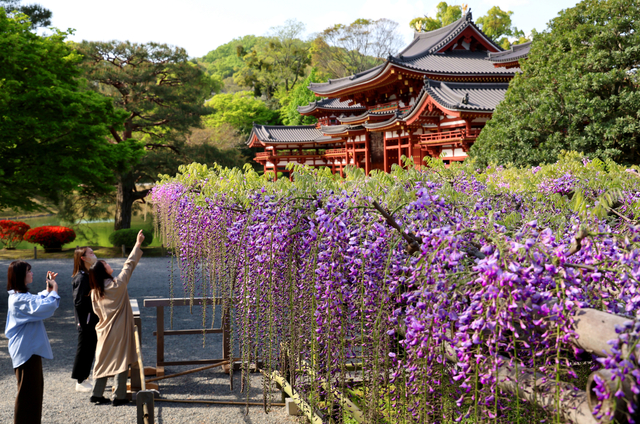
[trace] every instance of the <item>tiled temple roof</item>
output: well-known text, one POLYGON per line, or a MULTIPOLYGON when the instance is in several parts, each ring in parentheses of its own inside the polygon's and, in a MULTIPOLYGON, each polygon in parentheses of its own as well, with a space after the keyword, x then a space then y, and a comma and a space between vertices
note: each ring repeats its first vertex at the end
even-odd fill
POLYGON ((260 125, 254 124, 252 131, 247 143, 250 144, 254 136, 263 143, 267 144, 288 143, 319 143, 332 141, 331 137, 324 136, 322 132, 314 125, 291 126, 265 125, 260 125))
POLYGON ((299 113, 303 114, 307 114, 312 112, 317 109, 336 110, 344 111, 345 110, 352 110, 357 111, 366 109, 365 107, 358 104, 349 105, 350 101, 341 101, 335 97, 330 99, 325 99, 317 101, 310 103, 306 106, 298 106, 297 109, 299 113))
POLYGON ((356 121, 360 121, 366 118, 371 117, 381 117, 390 116, 394 114, 396 110, 376 111, 372 111, 368 110, 363 113, 359 115, 347 117, 339 117, 338 119, 341 123, 346 124, 356 121))
POLYGON ((338 135, 343 134, 348 131, 357 131, 365 129, 362 125, 332 125, 330 126, 322 126, 321 129, 324 134, 333 135, 338 135))
POLYGON ((344 78, 329 80, 325 83, 311 83, 308 88, 320 95, 334 93, 340 90, 361 84, 374 79, 385 72, 389 66, 395 66, 429 74, 434 74, 477 77, 481 76, 496 77, 508 77, 516 75, 517 69, 497 68, 486 58, 499 53, 491 53, 484 51, 453 50, 443 53, 439 51, 453 41, 466 29, 471 27, 478 37, 482 38, 486 43, 502 53, 502 49, 480 30, 471 20, 471 12, 467 14, 457 21, 440 29, 423 33, 416 33, 413 41, 396 56, 389 56, 383 64, 362 72, 344 78))
POLYGON ((443 82, 426 79, 424 89, 437 103, 450 110, 469 111, 484 111, 491 112, 503 99, 510 83, 465 83, 443 82))
POLYGON ((425 84, 420 92, 414 105, 404 112, 398 111, 387 120, 376 122, 366 122, 362 124, 367 129, 374 130, 388 127, 398 122, 405 122, 410 119, 413 114, 417 112, 429 96, 437 103, 447 110, 491 113, 503 99, 508 88, 509 83, 459 83, 435 81, 425 78, 425 84))
POLYGON ((473 23, 471 12, 468 12, 458 20, 444 27, 432 31, 424 32, 415 32, 413 41, 397 55, 400 58, 412 58, 423 55, 436 53, 454 39, 468 27, 471 26, 483 37, 487 43, 495 47, 499 52, 503 49, 496 44, 487 36, 473 23))
POLYGON ((426 72, 434 74, 459 75, 471 75, 512 76, 516 73, 512 69, 495 68, 491 62, 487 61, 488 52, 476 51, 458 50, 444 54, 429 54, 414 58, 406 59, 389 58, 389 62, 404 67, 422 72, 426 72))
POLYGON ((530 41, 525 43, 514 45, 508 50, 506 51, 491 53, 488 54, 487 60, 493 63, 497 63, 514 62, 527 57, 531 48, 532 41, 530 41))

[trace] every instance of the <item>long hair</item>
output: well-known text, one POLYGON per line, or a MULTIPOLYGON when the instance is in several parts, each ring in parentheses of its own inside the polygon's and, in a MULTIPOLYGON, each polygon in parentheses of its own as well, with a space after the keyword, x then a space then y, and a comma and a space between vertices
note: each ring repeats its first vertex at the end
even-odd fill
POLYGON ((81 260, 82 256, 85 256, 86 252, 89 247, 87 245, 82 247, 77 247, 74 252, 74 264, 72 277, 74 277, 78 272, 82 271, 86 273, 88 271, 86 267, 85 261, 81 260))
POLYGON ((89 280, 91 289, 97 292, 97 293, 100 298, 104 297, 104 284, 105 280, 112 279, 114 278, 107 272, 105 265, 105 261, 100 260, 90 267, 89 272, 89 280))
POLYGON ((31 266, 29 263, 22 261, 13 261, 9 266, 8 271, 7 290, 14 290, 15 292, 19 292, 24 293, 28 292, 25 282, 27 273, 31 270, 31 266))

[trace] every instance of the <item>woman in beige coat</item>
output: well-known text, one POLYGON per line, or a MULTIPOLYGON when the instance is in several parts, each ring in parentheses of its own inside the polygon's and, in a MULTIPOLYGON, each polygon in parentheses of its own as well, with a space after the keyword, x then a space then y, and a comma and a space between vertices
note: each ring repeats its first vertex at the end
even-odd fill
POLYGON ((134 328, 134 321, 127 288, 131 275, 142 255, 141 244, 145 238, 141 230, 137 236, 137 241, 120 274, 116 278, 112 277, 113 270, 105 261, 97 261, 89 270, 92 303, 95 314, 99 317, 99 321, 95 328, 98 340, 96 350, 94 369, 94 385, 90 402, 101 404, 111 402, 103 396, 108 377, 115 376, 115 397, 113 401, 114 406, 130 403, 126 398, 126 385, 129 365, 137 361, 134 328))

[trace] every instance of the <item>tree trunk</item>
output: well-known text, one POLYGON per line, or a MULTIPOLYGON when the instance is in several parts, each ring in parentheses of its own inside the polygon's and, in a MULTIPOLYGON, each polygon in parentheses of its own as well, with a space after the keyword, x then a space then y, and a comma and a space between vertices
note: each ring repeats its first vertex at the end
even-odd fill
POLYGON ((134 177, 132 172, 121 174, 118 175, 118 182, 116 200, 116 209, 114 226, 114 230, 131 228, 132 208, 133 203, 137 200, 143 199, 147 195, 150 190, 146 189, 141 191, 137 191, 134 177))
POLYGON ((133 180, 131 173, 127 173, 118 175, 118 181, 116 201, 116 209, 114 226, 114 230, 130 228, 131 226, 132 205, 135 199, 132 198, 132 194, 135 189, 135 183, 133 180))

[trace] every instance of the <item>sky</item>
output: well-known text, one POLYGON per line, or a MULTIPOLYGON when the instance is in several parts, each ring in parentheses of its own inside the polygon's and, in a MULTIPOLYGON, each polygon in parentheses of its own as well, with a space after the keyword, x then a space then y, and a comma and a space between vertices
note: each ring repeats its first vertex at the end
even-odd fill
MULTIPOLYGON (((408 24, 411 19, 426 15, 435 17, 436 6, 440 0, 327 0, 312 2, 301 0, 153 0, 110 0, 106 2, 79 0, 23 0, 21 4, 38 3, 53 11, 52 26, 65 30, 72 28, 76 32, 68 38, 75 41, 88 40, 92 41, 125 40, 141 43, 155 41, 185 48, 191 57, 200 57, 219 46, 244 35, 265 35, 270 28, 282 25, 290 18, 305 23, 308 37, 338 23, 348 24, 359 18, 379 19, 385 17, 400 23, 399 29, 408 45, 414 35, 408 24)), ((577 0, 477 0, 473 2, 467 0, 473 14, 474 20, 483 15, 494 5, 513 12, 512 23, 528 35, 534 27, 539 32, 545 29, 548 21, 556 17, 561 10, 575 6, 577 0)), ((461 4, 461 2, 449 2, 449 4, 461 4)))

